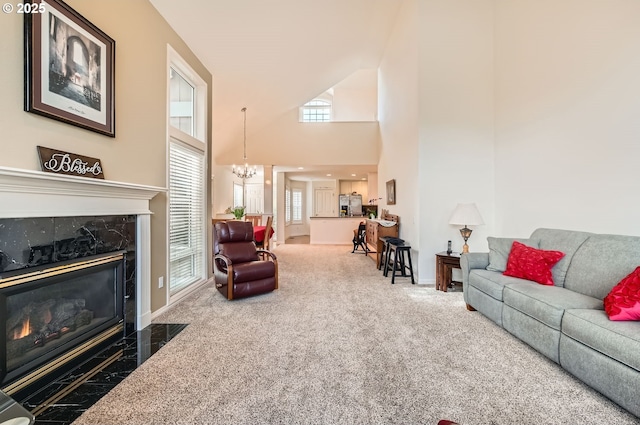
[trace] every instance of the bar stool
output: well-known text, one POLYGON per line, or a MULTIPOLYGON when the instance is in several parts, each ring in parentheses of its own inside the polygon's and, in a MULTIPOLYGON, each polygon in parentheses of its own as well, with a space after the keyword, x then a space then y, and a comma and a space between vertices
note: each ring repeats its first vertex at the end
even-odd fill
MULTIPOLYGON (((388 254, 389 250, 388 245, 388 240, 394 238, 385 236, 384 237, 380 237, 379 239, 382 243, 382 248, 380 254, 380 261, 378 265, 378 270, 383 270, 383 273, 388 262, 388 254)), ((386 277, 386 272, 385 275, 386 277)))
POLYGON ((380 261, 378 266, 378 270, 382 270, 385 277, 388 275, 386 268, 386 265, 389 264, 391 250, 390 252, 389 245, 392 244, 400 244, 404 243, 404 240, 396 237, 388 236, 379 237, 380 242, 382 242, 382 248, 380 254, 380 261))
POLYGON ((390 261, 393 261, 392 271, 392 278, 391 283, 394 284, 396 276, 407 277, 411 276, 411 283, 415 285, 415 282, 412 267, 411 250, 411 246, 407 245, 402 242, 398 243, 394 243, 393 241, 388 241, 387 254, 387 260, 385 265, 384 274, 385 278, 387 276, 390 267, 390 261), (407 274, 407 269, 409 270, 409 274, 407 274), (391 255, 393 255, 393 259, 391 259, 391 255), (407 267, 406 261, 408 261, 408 265, 407 267))

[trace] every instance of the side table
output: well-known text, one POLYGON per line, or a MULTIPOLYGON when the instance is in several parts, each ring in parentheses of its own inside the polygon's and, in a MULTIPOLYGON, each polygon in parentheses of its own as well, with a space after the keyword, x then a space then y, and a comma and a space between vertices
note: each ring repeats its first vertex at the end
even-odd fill
POLYGON ((452 283, 452 269, 456 268, 460 269, 460 253, 453 253, 449 254, 445 251, 436 254, 436 290, 440 290, 447 292, 448 285, 452 283))

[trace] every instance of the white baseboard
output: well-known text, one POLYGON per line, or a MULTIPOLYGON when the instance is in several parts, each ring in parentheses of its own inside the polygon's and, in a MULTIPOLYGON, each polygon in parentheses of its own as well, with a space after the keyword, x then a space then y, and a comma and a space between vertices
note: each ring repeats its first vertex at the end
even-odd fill
POLYGON ((196 284, 194 284, 180 292, 171 297, 168 304, 155 311, 151 315, 151 321, 167 311, 175 305, 180 302, 193 292, 210 283, 214 281, 213 277, 196 284))

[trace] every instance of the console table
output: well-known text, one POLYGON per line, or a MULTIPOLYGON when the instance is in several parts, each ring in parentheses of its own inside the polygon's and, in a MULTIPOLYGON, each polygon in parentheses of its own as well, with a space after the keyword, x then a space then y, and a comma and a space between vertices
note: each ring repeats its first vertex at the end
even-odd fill
POLYGON ((453 253, 449 254, 445 251, 436 254, 436 290, 440 290, 447 292, 448 285, 452 283, 452 269, 456 268, 460 269, 460 253, 453 253))

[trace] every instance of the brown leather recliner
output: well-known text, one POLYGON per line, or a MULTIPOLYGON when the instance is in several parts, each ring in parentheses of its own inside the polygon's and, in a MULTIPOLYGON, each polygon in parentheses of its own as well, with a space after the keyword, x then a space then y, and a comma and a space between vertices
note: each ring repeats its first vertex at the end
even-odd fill
POLYGON ((213 267, 216 286, 221 293, 229 300, 261 294, 272 291, 278 288, 278 270, 277 257, 272 252, 256 248, 254 241, 253 228, 251 222, 237 221, 216 222, 213 231, 214 249, 213 267))

